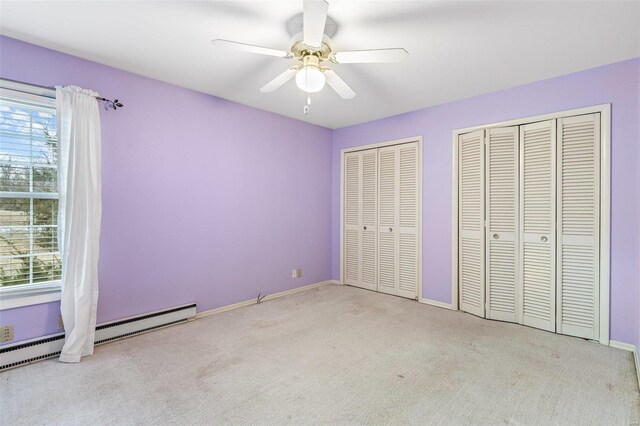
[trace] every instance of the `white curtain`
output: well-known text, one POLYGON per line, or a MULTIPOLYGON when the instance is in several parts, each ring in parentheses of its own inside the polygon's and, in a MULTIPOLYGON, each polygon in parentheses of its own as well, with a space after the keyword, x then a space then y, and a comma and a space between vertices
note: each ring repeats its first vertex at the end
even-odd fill
POLYGON ((56 88, 56 102, 58 129, 58 183, 59 193, 58 240, 62 263, 62 281, 61 310, 65 331, 65 343, 61 352, 60 361, 76 363, 84 356, 93 354, 98 296, 98 264, 101 217, 101 131, 97 93, 74 86, 56 88))

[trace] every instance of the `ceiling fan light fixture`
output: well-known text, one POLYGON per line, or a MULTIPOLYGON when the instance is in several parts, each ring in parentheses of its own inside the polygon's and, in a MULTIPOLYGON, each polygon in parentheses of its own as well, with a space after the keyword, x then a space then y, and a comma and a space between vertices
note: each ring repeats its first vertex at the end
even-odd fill
POLYGON ((296 74, 295 78, 297 86, 303 91, 307 93, 315 93, 320 91, 324 87, 326 80, 325 76, 320 67, 320 63, 319 59, 316 55, 308 54, 302 58, 303 64, 296 74))
POLYGON ((309 93, 315 93, 321 91, 325 84, 326 79, 322 71, 316 66, 310 64, 299 69, 295 77, 297 86, 303 91, 309 93))
MULTIPOLYGON (((302 22, 302 31, 293 36, 290 49, 286 51, 260 46, 220 39, 211 40, 214 45, 251 53, 279 57, 289 60, 295 60, 294 65, 280 74, 259 89, 264 93, 270 93, 281 87, 295 77, 297 87, 307 94, 307 102, 311 101, 309 94, 319 92, 328 84, 342 99, 353 99, 356 94, 333 70, 325 65, 327 61, 338 64, 371 63, 379 63, 400 62, 408 56, 408 52, 402 48, 393 48, 360 50, 341 52, 334 52, 331 46, 331 40, 326 34, 328 22, 328 0, 302 0, 303 5, 302 22)), ((299 21, 291 27, 299 28, 299 21)), ((329 32, 335 35, 335 27, 329 32)), ((305 113, 309 112, 307 103, 305 113)))

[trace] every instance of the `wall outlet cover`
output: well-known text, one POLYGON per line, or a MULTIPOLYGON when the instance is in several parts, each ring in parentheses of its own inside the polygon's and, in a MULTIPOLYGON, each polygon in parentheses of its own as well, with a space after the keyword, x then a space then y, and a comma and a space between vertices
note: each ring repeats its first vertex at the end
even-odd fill
POLYGON ((6 325, 8 326, 4 326, 0 327, 0 342, 3 342, 10 341, 14 339, 14 326, 12 325, 6 325))
POLYGON ((293 269, 292 272, 292 278, 300 278, 302 275, 301 269, 297 268, 299 269, 293 269))

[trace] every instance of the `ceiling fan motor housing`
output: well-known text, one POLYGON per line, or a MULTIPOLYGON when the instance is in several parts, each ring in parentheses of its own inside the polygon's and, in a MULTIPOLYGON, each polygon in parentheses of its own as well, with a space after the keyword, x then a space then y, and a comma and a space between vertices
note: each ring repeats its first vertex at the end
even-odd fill
POLYGON ((318 49, 306 45, 303 41, 303 33, 301 32, 292 37, 292 42, 291 53, 294 58, 303 62, 306 57, 312 56, 317 58, 319 63, 329 60, 333 50, 330 48, 331 39, 324 34, 323 39, 322 46, 318 49))

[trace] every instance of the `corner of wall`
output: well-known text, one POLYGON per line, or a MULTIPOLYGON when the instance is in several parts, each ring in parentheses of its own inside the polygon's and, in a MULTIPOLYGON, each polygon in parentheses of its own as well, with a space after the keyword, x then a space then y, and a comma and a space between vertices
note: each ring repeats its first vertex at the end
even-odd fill
MULTIPOLYGON (((636 288, 637 298, 636 303, 636 316, 637 320, 636 329, 637 334, 636 343, 636 349, 640 348, 640 255, 636 260, 638 264, 637 267, 638 270, 636 276, 637 283, 636 288)), ((637 176, 637 200, 640 200, 640 146, 636 146, 637 152, 636 172, 637 176)), ((636 253, 640 254, 640 206, 637 207, 637 224, 639 224, 638 229, 637 242, 637 249, 636 253)), ((637 139, 640 139, 640 120, 637 123, 637 139)), ((638 111, 640 114, 640 86, 638 89, 638 111)), ((640 61, 639 63, 638 70, 640 75, 640 61)), ((640 371, 638 371, 639 379, 640 384, 640 371)))
POLYGON ((335 141, 336 129, 331 129, 331 141, 332 169, 331 173, 332 179, 331 186, 332 190, 331 213, 331 227, 332 231, 331 252, 331 278, 338 281, 340 280, 339 263, 339 236, 334 231, 335 229, 339 229, 339 224, 340 208, 339 204, 340 166, 340 153, 335 141))

